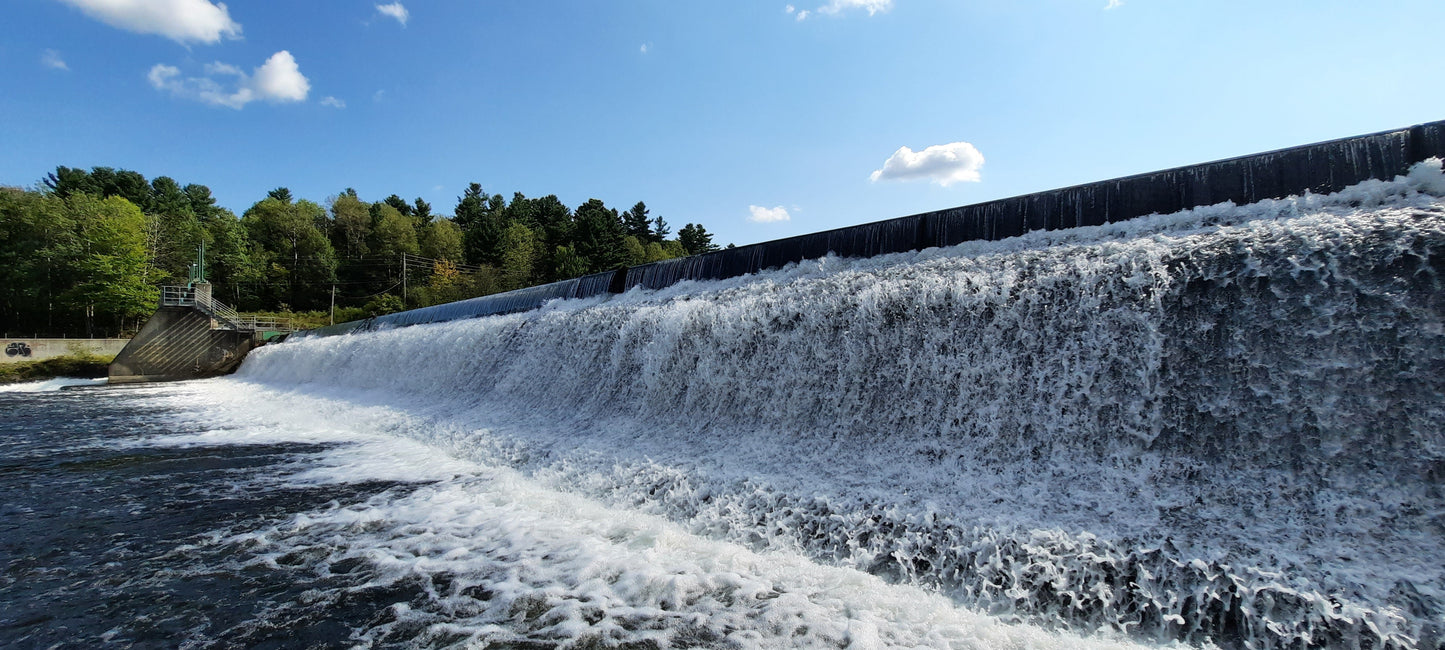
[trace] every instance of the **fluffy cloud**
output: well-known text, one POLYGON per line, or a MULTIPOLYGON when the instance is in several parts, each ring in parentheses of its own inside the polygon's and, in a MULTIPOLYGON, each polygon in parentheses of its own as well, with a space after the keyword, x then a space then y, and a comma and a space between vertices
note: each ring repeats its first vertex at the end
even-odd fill
POLYGON ((866 10, 870 16, 881 12, 885 12, 891 9, 893 5, 893 0, 831 0, 826 4, 821 6, 812 12, 805 10, 797 10, 793 5, 787 5, 785 11, 790 14, 794 14, 798 21, 806 20, 812 13, 831 15, 835 15, 848 10, 859 9, 866 10))
POLYGON ((225 5, 204 0, 60 0, 76 7, 89 16, 114 27, 142 34, 157 34, 181 43, 217 43, 223 38, 240 38, 242 26, 232 20, 225 5))
POLYGON ((332 96, 326 96, 319 101, 321 105, 341 109, 346 107, 345 101, 332 96))
POLYGON ((213 105, 240 109, 252 101, 261 100, 276 103, 305 101, 310 89, 309 80, 301 74, 294 58, 289 52, 283 50, 273 55, 250 75, 233 65, 218 62, 205 65, 205 77, 183 77, 179 68, 159 63, 151 69, 147 78, 153 87, 176 96, 213 105))
POLYGON ((1124 4, 1123 0, 1108 0, 1108 3, 1105 8, 1107 10, 1111 10, 1120 7, 1124 4))
POLYGON ((758 223, 769 223, 786 221, 790 221, 790 216, 787 210, 783 206, 779 206, 772 208, 768 208, 761 206, 749 205, 750 215, 747 220, 758 223))
POLYGON ((41 59, 41 63, 46 67, 59 70, 69 70, 68 66, 57 51, 52 49, 48 49, 43 52, 41 59))
POLYGON ((379 4, 375 5, 377 11, 398 21, 402 26, 406 25, 409 18, 409 12, 401 2, 395 2, 388 4, 379 4))
POLYGON ((900 148, 886 160, 882 168, 873 172, 870 177, 872 181, 887 180, 906 180, 927 179, 945 187, 957 182, 980 182, 980 170, 984 163, 984 157, 975 146, 967 142, 956 142, 947 144, 931 146, 917 153, 906 146, 900 148))

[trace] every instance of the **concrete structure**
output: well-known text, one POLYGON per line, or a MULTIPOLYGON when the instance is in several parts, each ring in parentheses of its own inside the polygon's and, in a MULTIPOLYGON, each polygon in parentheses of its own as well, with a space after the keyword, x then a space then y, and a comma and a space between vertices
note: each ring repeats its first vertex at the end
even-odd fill
POLYGON ((122 338, 98 339, 32 338, 0 338, 0 345, 7 352, 0 356, 0 363, 15 363, 40 360, 69 355, 85 354, 102 357, 110 357, 118 354, 130 340, 122 338))
POLYGON ((204 282, 185 287, 163 287, 160 308, 116 357, 109 367, 109 383, 129 383, 171 381, 205 378, 228 374, 236 369, 249 351, 263 340, 254 327, 248 327, 245 320, 228 307, 212 300, 209 284, 204 282))

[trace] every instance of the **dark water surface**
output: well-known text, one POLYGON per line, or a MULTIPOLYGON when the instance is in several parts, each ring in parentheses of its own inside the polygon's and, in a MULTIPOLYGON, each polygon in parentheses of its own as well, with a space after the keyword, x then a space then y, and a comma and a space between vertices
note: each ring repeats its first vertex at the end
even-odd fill
POLYGON ((165 432, 156 422, 158 408, 150 390, 87 388, 43 393, 0 393, 0 556, 5 564, 0 580, 0 645, 11 647, 173 647, 179 645, 226 647, 343 647, 350 631, 406 595, 358 593, 342 606, 316 612, 296 605, 307 591, 362 584, 366 576, 341 572, 325 577, 289 566, 284 557, 271 569, 243 568, 245 550, 228 544, 196 544, 220 529, 234 533, 256 529, 328 503, 353 503, 396 485, 384 482, 323 487, 247 489, 236 478, 274 469, 298 455, 321 451, 321 445, 277 444, 247 446, 119 447, 116 443, 165 432))

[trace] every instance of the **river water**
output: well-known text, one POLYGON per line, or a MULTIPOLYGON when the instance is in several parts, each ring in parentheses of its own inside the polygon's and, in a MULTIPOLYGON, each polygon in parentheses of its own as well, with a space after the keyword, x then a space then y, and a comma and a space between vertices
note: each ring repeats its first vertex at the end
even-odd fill
POLYGON ((1214 207, 1120 224, 864 260, 822 259, 757 276, 550 305, 536 312, 265 346, 233 378, 134 388, 40 385, 0 393, 0 487, 3 497, 0 645, 250 647, 1128 647, 1136 644, 1238 647, 1438 647, 1445 622, 1445 224, 1445 181, 1435 163, 1394 182, 1370 182, 1337 195, 1214 207))
POLYGON ((504 648, 593 647, 1130 647, 1127 642, 1093 639, 1006 622, 969 610, 921 588, 890 584, 864 572, 818 564, 796 553, 764 552, 697 535, 661 517, 611 506, 544 485, 509 469, 461 460, 404 436, 410 418, 395 410, 306 397, 232 379, 157 386, 0 393, 0 493, 4 572, 0 584, 0 645, 7 647, 443 647, 471 645, 504 648))

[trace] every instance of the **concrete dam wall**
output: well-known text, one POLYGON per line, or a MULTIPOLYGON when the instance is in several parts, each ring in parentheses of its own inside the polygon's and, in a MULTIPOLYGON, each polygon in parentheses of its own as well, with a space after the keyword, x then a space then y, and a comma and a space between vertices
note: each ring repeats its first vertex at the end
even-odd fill
POLYGON ((1191 208, 1229 202, 1240 205, 1305 193, 1328 194, 1369 179, 1386 180, 1405 173, 1412 164, 1434 157, 1445 157, 1445 120, 1410 127, 1092 183, 760 243, 590 275, 554 283, 299 332, 292 337, 323 336, 526 311, 555 299, 582 298, 619 293, 635 287, 658 289, 683 281, 726 279, 832 254, 842 257, 866 257, 956 245, 962 242, 999 240, 1041 230, 1057 230, 1119 222, 1151 214, 1168 214, 1191 208))

